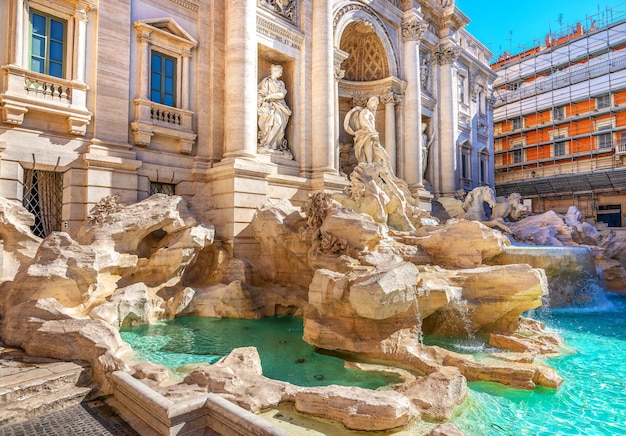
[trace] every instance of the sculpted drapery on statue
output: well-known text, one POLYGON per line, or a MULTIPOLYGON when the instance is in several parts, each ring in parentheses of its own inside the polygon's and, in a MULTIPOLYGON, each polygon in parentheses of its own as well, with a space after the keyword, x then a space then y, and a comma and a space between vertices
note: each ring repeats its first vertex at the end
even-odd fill
POLYGON ((282 77, 283 68, 279 65, 272 65, 270 76, 264 78, 258 85, 257 105, 258 115, 258 152, 263 153, 280 153, 292 157, 285 138, 285 131, 291 112, 285 101, 285 97, 287 92, 284 82, 278 78, 282 77))
POLYGON ((395 176, 390 164, 389 156, 381 144, 375 124, 375 116, 379 101, 378 97, 374 96, 368 99, 366 107, 356 106, 346 114, 344 121, 344 128, 347 133, 354 136, 354 150, 359 164, 350 175, 350 187, 343 193, 335 195, 335 199, 345 206, 351 208, 360 213, 364 213, 371 216, 376 221, 386 224, 397 231, 414 231, 415 227, 412 219, 419 215, 419 207, 409 190, 405 182, 395 176))
POLYGON ((344 128, 347 133, 354 136, 354 149, 356 157, 359 163, 372 163, 378 161, 389 163, 389 157, 386 151, 381 145, 379 135, 375 126, 375 121, 376 112, 379 101, 378 97, 373 96, 368 99, 366 107, 356 106, 347 113, 344 122, 344 128))

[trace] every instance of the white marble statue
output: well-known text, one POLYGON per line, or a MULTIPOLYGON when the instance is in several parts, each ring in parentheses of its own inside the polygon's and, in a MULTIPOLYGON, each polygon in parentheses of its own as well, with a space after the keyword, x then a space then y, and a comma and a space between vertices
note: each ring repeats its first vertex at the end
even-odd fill
POLYGON ((356 106, 346 114, 344 121, 344 128, 346 132, 354 136, 354 146, 355 154, 359 163, 350 176, 351 187, 344 193, 335 195, 335 199, 345 206, 351 208, 360 213, 364 213, 371 216, 375 221, 383 223, 398 231, 412 231, 416 229, 411 219, 419 212, 419 208, 408 187, 404 181, 396 177, 391 169, 389 156, 381 144, 379 135, 375 125, 375 116, 379 98, 374 96, 368 99, 366 107, 356 106))
POLYGON ((424 122, 422 124, 422 150, 421 148, 422 156, 422 170, 424 178, 426 174, 427 165, 428 163, 429 151, 434 139, 434 134, 429 137, 428 130, 428 123, 424 122))
POLYGON ((285 136, 285 131, 291 112, 285 101, 285 97, 287 92, 284 82, 278 78, 282 77, 283 68, 279 65, 271 65, 271 75, 264 78, 258 85, 257 103, 259 132, 258 133, 258 151, 262 153, 280 153, 292 157, 291 151, 289 150, 285 136))
POLYGON ((373 96, 368 99, 366 107, 356 106, 347 113, 344 122, 344 128, 347 133, 354 136, 354 148, 355 154, 359 163, 372 163, 378 161, 382 161, 389 165, 389 156, 381 144, 379 134, 375 126, 376 116, 376 112, 379 101, 378 97, 373 96))

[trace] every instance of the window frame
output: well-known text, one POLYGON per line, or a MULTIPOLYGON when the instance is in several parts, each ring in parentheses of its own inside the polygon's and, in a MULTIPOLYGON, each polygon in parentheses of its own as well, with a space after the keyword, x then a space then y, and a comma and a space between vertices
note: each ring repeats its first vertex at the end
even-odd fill
POLYGON ((165 54, 153 49, 150 52, 150 64, 149 69, 150 73, 149 96, 150 101, 172 107, 178 107, 177 102, 178 102, 177 97, 179 93, 178 88, 178 60, 176 57, 165 54), (166 71, 166 63, 169 61, 173 63, 173 73, 169 76, 166 71), (160 65, 161 71, 157 72, 155 69, 154 60, 156 56, 161 60, 160 65), (155 89, 154 84, 154 77, 156 73, 160 76, 159 85, 160 89, 155 89), (167 92, 166 84, 168 77, 172 80, 173 85, 170 93, 167 92), (155 92, 160 96, 158 101, 153 98, 155 92), (166 102, 166 96, 170 96, 171 100, 171 104, 166 102))
POLYGON ((489 154, 486 149, 482 149, 479 153, 479 183, 485 185, 489 185, 489 154))
POLYGON ((176 195, 176 183, 158 182, 150 180, 149 183, 149 195, 162 194, 169 195, 167 196, 172 196, 176 195))
POLYGON ((524 162, 523 149, 523 145, 521 144, 514 144, 512 148, 512 163, 515 164, 523 163, 524 162))
POLYGON ((614 147, 613 146, 613 136, 612 132, 605 132, 607 133, 603 133, 596 135, 596 149, 600 150, 601 149, 605 149, 614 147), (608 138, 608 146, 606 143, 606 138, 608 138))
POLYGON ((459 145, 459 155, 460 161, 459 176, 461 180, 468 181, 472 181, 472 147, 468 140, 463 140, 459 145))
POLYGON ((568 141, 560 139, 561 140, 556 140, 553 144, 553 156, 555 157, 562 156, 566 156, 567 154, 567 143, 568 141))
POLYGON ((604 94, 596 96, 594 98, 596 110, 607 108, 609 108, 612 104, 611 92, 606 94, 604 94))
POLYGON ((512 118, 511 121, 511 129, 514 130, 519 130, 523 129, 523 117, 521 116, 517 116, 519 117, 512 118))
POLYGON ((565 119, 566 117, 566 107, 564 106, 561 106, 557 107, 553 107, 552 110, 552 120, 555 121, 561 121, 565 119))
POLYGON ((36 73, 63 79, 66 77, 67 64, 68 36, 68 20, 64 19, 52 14, 41 11, 36 8, 30 8, 28 15, 28 70, 36 73), (62 54, 60 61, 52 58, 51 51, 51 44, 55 42, 59 43, 59 39, 54 39, 52 27, 53 21, 62 25, 62 40, 60 41, 62 54), (36 36, 40 36, 45 40, 44 55, 36 57, 43 62, 43 71, 37 70, 33 68, 33 59, 36 55, 33 52, 33 42, 36 36), (35 34, 34 15, 41 17, 45 20, 45 32, 42 34, 35 34), (61 68, 60 75, 52 74, 50 70, 53 63, 60 64, 61 68))

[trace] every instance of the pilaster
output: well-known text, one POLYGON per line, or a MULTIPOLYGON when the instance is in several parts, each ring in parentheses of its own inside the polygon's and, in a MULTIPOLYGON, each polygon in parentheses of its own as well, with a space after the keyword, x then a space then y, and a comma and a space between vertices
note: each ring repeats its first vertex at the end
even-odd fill
POLYGON ((258 51, 256 37, 256 0, 228 0, 226 4, 226 66, 228 72, 225 79, 225 108, 224 157, 255 157, 256 153, 257 133, 257 115, 256 111, 257 83, 257 55, 258 51))
POLYGON ((445 105, 439 105, 439 150, 439 171, 440 177, 435 186, 435 192, 444 195, 453 195, 458 188, 459 177, 458 164, 458 153, 456 149, 458 95, 456 95, 456 73, 454 65, 460 53, 460 48, 451 42, 445 42, 440 44, 435 48, 434 53, 438 63, 440 71, 439 75, 440 79, 439 100, 449 102, 445 105))
POLYGON ((312 115, 312 171, 314 176, 321 174, 336 174, 337 170, 335 166, 335 141, 334 137, 335 127, 335 87, 333 35, 332 20, 332 0, 312 0, 312 28, 316 30, 312 35, 312 84, 311 103, 313 108, 312 115))
POLYGON ((416 9, 411 9, 404 13, 402 28, 402 35, 404 42, 404 68, 407 85, 404 102, 404 177, 409 186, 413 188, 423 186, 423 180, 421 144, 421 101, 420 60, 419 48, 420 42, 428 26, 426 22, 421 18, 416 9))

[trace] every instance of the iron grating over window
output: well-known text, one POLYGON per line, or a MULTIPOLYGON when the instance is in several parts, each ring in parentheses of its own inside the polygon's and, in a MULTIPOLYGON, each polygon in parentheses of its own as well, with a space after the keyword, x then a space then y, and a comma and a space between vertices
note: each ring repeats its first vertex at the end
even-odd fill
POLYGON ((62 222, 63 186, 63 174, 58 172, 24 169, 24 185, 23 206, 35 216, 35 223, 31 228, 34 234, 39 237, 44 238, 54 231, 60 231, 62 222))
POLYGON ((159 182, 154 182, 150 181, 149 194, 151 196, 155 194, 164 194, 172 196, 175 195, 175 184, 159 182))

